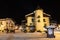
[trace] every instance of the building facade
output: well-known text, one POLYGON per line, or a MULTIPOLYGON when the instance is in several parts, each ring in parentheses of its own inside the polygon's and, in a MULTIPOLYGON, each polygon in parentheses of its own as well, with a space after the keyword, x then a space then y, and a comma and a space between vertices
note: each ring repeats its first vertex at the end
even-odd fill
POLYGON ((26 23, 29 28, 30 25, 34 25, 36 29, 36 31, 42 31, 43 32, 44 31, 44 27, 46 27, 50 25, 50 15, 43 12, 43 10, 39 8, 40 9, 37 9, 33 12, 29 14, 25 15, 25 17, 27 21, 27 23, 26 23))
POLYGON ((12 19, 8 18, 3 18, 5 19, 0 19, 0 31, 4 31, 6 28, 10 29, 14 29, 15 25, 14 21, 12 19))

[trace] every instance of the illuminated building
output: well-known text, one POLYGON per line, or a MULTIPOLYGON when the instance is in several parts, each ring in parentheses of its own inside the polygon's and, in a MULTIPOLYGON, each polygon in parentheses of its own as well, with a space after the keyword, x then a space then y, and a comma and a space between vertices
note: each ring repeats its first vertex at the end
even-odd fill
POLYGON ((15 24, 13 20, 9 18, 3 18, 5 19, 0 19, 0 31, 6 31, 4 29, 8 28, 10 31, 10 29, 14 29, 15 24))
POLYGON ((35 11, 29 14, 25 15, 25 17, 27 21, 26 25, 29 27, 30 25, 34 25, 36 29, 36 31, 42 31, 43 33, 44 29, 44 25, 46 27, 50 25, 50 15, 45 13, 44 11, 43 13, 43 9, 37 8, 35 11))

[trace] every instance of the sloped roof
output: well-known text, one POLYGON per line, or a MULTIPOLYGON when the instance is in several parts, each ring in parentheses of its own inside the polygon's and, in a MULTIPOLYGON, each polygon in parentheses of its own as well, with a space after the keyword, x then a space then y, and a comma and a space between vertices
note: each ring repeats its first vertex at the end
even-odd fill
POLYGON ((34 14, 35 13, 30 13, 26 15, 24 16, 26 17, 30 15, 34 14))
POLYGON ((43 13, 44 15, 51 16, 50 14, 43 13))
MULTIPOLYGON (((25 17, 29 16, 35 13, 30 13, 26 15, 25 16, 25 17)), ((44 15, 51 16, 51 15, 44 13, 43 12, 44 15)))
POLYGON ((0 19, 0 21, 9 20, 11 20, 11 18, 4 18, 0 19))

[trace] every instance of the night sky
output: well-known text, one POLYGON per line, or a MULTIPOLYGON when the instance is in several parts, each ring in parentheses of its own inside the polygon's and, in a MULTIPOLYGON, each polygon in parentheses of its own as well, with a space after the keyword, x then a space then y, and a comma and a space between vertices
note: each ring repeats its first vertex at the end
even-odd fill
POLYGON ((53 20, 58 21, 56 22, 60 23, 60 1, 57 1, 53 0, 55 1, 51 0, 50 1, 48 0, 15 0, 17 1, 13 0, 14 1, 10 0, 8 1, 6 0, 1 0, 0 3, 0 18, 4 18, 8 17, 9 18, 13 18, 17 23, 18 24, 22 23, 21 22, 21 20, 23 20, 26 14, 27 14, 34 11, 37 7, 38 4, 44 11, 45 12, 48 14, 50 14, 52 16, 53 20))

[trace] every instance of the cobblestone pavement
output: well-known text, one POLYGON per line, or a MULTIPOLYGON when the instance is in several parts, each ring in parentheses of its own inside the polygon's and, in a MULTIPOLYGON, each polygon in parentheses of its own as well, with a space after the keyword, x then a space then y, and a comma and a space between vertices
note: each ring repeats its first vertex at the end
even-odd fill
POLYGON ((4 33, 6 34, 0 34, 0 40, 60 40, 60 33, 55 33, 56 37, 57 38, 46 38, 46 35, 39 33, 14 33, 16 34, 10 33, 8 34, 4 33))

